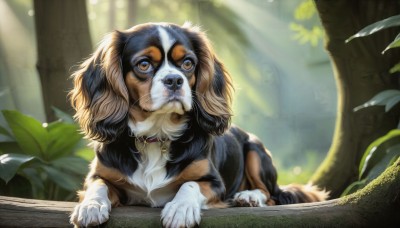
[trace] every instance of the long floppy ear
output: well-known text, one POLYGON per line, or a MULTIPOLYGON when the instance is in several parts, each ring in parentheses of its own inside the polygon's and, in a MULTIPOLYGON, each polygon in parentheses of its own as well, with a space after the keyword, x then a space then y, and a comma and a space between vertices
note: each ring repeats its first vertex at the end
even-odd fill
POLYGON ((106 36, 92 56, 81 64, 79 68, 72 76, 74 84, 74 88, 70 91, 69 95, 72 105, 76 111, 75 118, 80 124, 83 131, 87 137, 93 140, 104 142, 112 142, 125 130, 129 105, 129 95, 123 79, 121 53, 124 47, 125 39, 123 33, 116 31, 106 36))
POLYGON ((185 28, 194 48, 199 61, 196 70, 196 83, 193 97, 195 99, 193 112, 200 127, 205 131, 209 133, 218 135, 223 134, 228 127, 229 127, 232 114, 231 108, 232 92, 233 88, 230 76, 221 62, 217 58, 207 37, 198 27, 194 27, 186 24, 182 27, 185 28))

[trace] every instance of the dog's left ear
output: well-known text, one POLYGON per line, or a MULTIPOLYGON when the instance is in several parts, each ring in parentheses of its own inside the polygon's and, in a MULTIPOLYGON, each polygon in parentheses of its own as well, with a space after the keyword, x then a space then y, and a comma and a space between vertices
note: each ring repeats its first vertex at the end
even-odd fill
POLYGON ((232 114, 231 108, 232 92, 233 88, 230 75, 226 70, 223 64, 217 58, 207 37, 198 27, 194 27, 189 24, 185 24, 183 27, 186 31, 188 36, 192 43, 194 49, 199 61, 196 70, 196 82, 195 87, 193 90, 193 99, 195 99, 193 111, 194 114, 199 126, 208 133, 218 135, 223 134, 228 127, 229 127, 232 114))

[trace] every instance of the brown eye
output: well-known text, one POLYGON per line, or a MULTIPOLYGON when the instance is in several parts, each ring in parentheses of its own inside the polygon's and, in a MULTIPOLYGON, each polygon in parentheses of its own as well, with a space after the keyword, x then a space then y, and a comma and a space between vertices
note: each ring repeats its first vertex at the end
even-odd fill
POLYGON ((145 60, 142 61, 137 64, 137 68, 140 69, 138 70, 144 73, 147 73, 151 71, 152 70, 152 66, 150 62, 145 60))
POLYGON ((182 69, 188 71, 192 69, 194 64, 192 60, 188 59, 184 60, 184 61, 181 66, 182 69))

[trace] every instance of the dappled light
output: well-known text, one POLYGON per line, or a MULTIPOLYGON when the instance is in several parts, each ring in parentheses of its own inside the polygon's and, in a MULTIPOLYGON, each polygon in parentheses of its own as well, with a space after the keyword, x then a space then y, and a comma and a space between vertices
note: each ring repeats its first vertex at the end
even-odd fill
POLYGON ((399 86, 400 66, 400 2, 393 0, 335 0, 105 0, 0 0, 0 227, 18 226, 61 227, 72 225, 79 227, 95 226, 176 227, 310 227, 398 227, 400 176, 400 93, 399 86))
MULTIPOLYGON (((293 38, 297 34, 289 28, 296 19, 294 13, 298 4, 292 1, 183 1, 130 1, 124 0, 108 1, 87 0, 88 17, 93 44, 99 43, 104 35, 115 29, 123 30, 140 23, 152 21, 165 21, 182 24, 186 21, 190 21, 205 30, 213 43, 214 49, 232 75, 235 87, 233 123, 259 136, 272 152, 278 169, 283 171, 278 180, 282 183, 289 183, 293 180, 305 183, 325 155, 329 147, 334 125, 336 106, 336 93, 329 62, 321 43, 315 47, 307 44, 301 45, 293 38), (302 167, 303 172, 295 176, 291 171, 296 166, 302 167)), ((42 110, 24 105, 25 99, 20 97, 13 103, 40 119, 42 119, 42 110)), ((21 2, 14 2, 14 7, 24 7, 23 13, 27 16, 34 14, 32 7, 21 2)), ((13 39, 17 33, 2 33, 2 42, 13 39)), ((36 99, 35 103, 40 103, 39 90, 32 90, 31 99, 36 99)), ((20 26, 13 26, 15 32, 26 33, 33 32, 20 26)), ((24 67, 32 75, 37 75, 34 67, 24 67)), ((12 26, 12 20, 16 20, 10 15, 7 26, 12 26)), ((32 54, 28 61, 34 63, 36 57, 32 54)), ((6 64, 10 66, 20 61, 16 61, 6 64)), ((20 34, 22 40, 28 35, 20 34)), ((34 45, 29 52, 34 53, 34 45)), ((37 83, 35 77, 29 77, 37 83)), ((3 0, 1 4, 8 5, 3 0)), ((314 24, 318 20, 314 18, 314 24)), ((19 86, 15 89, 23 89, 19 86)))

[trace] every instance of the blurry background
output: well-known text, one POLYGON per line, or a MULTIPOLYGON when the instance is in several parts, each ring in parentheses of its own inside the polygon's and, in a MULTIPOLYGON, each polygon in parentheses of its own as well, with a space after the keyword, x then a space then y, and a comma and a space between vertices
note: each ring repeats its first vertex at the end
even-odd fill
MULTIPOLYGON (((235 87, 233 123, 259 136, 272 153, 279 172, 279 183, 284 184, 292 182, 305 183, 323 159, 331 144, 336 112, 336 89, 328 57, 323 49, 322 32, 319 28, 317 17, 307 4, 308 1, 279 0, 179 0, 175 1, 161 0, 86 0, 91 40, 94 45, 93 50, 105 34, 113 30, 123 30, 140 23, 164 21, 182 24, 186 21, 190 21, 201 26, 207 33, 213 44, 216 52, 233 77, 235 87)), ((36 67, 37 53, 33 0, 0 0, 0 109, 16 109, 43 122, 46 120, 41 85, 36 67)), ((4 125, 5 120, 0 117, 0 123, 4 125)), ((69 75, 65 75, 66 84, 69 75)))

